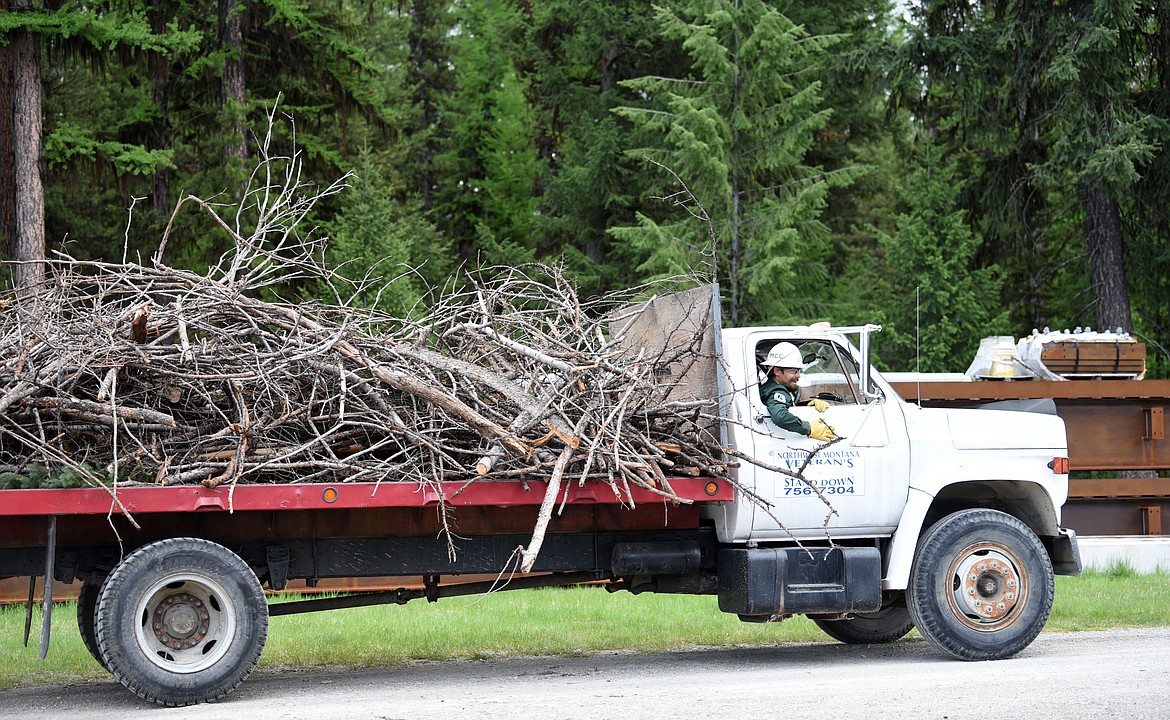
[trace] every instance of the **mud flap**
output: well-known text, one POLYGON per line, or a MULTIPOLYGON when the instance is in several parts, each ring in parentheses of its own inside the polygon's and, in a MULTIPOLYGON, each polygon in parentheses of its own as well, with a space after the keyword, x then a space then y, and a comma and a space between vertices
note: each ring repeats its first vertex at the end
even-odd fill
POLYGON ((1041 538, 1047 549, 1050 557, 1055 575, 1074 576, 1079 576, 1082 570, 1082 566, 1076 534, 1074 530, 1062 528, 1058 536, 1041 538))

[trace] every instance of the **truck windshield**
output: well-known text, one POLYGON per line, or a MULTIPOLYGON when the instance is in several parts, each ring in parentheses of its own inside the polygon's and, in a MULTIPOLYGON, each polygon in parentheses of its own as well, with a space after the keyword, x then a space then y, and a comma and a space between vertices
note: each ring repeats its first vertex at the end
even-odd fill
POLYGON ((802 387, 802 397, 809 398, 817 397, 841 403, 855 404, 859 402, 856 390, 860 381, 858 367, 851 357, 846 356, 832 343, 821 341, 808 341, 799 345, 806 365, 800 383, 802 387))

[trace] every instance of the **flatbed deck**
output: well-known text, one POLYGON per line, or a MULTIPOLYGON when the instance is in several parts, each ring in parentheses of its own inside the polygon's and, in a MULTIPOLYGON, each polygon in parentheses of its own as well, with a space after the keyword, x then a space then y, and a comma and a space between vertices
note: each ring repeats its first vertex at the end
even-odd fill
MULTIPOLYGON (((548 486, 542 481, 483 481, 470 483, 444 482, 434 486, 391 482, 379 483, 223 486, 212 489, 194 486, 0 490, 0 516, 96 515, 119 514, 124 509, 131 514, 221 511, 234 512, 300 510, 391 508, 420 508, 440 505, 441 501, 452 507, 494 506, 503 507, 540 505, 548 486)), ((584 484, 566 483, 558 494, 557 503, 572 505, 589 504, 622 505, 669 501, 666 497, 645 488, 631 487, 619 497, 608 484, 591 481, 584 484)), ((733 486, 725 481, 706 478, 672 478, 669 483, 677 496, 695 502, 717 502, 734 500, 733 486)))

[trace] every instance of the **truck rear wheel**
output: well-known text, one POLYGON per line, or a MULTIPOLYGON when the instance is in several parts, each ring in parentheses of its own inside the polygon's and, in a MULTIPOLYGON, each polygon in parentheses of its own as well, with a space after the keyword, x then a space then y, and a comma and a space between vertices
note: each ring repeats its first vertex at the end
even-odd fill
POLYGON ((925 640, 955 657, 966 660, 993 660, 1011 657, 1026 648, 1042 630, 1049 615, 1054 597, 1054 573, 1049 557, 1039 539, 1024 523, 1005 513, 983 509, 959 511, 942 519, 925 533, 919 542, 907 592, 909 614, 925 640))
POLYGON ((195 538, 174 538, 147 545, 122 560, 102 586, 96 614, 96 639, 110 671, 124 686, 144 699, 169 708, 222 698, 241 684, 256 666, 266 639, 268 622, 267 605, 257 577, 238 556, 218 544, 195 538))
POLYGON ((907 608, 902 605, 890 605, 874 613, 858 614, 849 619, 835 620, 813 619, 814 623, 827 634, 837 640, 849 644, 881 644, 893 642, 903 637, 913 629, 914 625, 907 608))
POLYGON ((109 667, 101 654, 96 637, 96 613, 101 585, 93 582, 83 582, 78 592, 77 607, 77 619, 79 631, 84 645, 97 662, 108 671, 109 667))

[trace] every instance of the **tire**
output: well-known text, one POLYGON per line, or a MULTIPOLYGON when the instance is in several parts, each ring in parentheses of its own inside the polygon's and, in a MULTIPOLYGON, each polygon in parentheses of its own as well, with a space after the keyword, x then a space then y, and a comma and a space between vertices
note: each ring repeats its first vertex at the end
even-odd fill
POLYGON ((838 641, 849 644, 882 644, 894 642, 908 634, 914 628, 914 622, 910 617, 908 609, 903 605, 891 605, 871 614, 859 614, 849 619, 835 620, 813 619, 814 623, 827 634, 838 641))
POLYGON ((83 582, 79 590, 77 602, 77 622, 83 644, 89 652, 105 670, 109 671, 109 667, 101 654, 96 636, 96 614, 101 585, 93 582, 83 582))
POLYGON ((1027 647, 1041 631, 1048 618, 1054 598, 1054 572, 1049 558, 1039 539, 1024 523, 1005 513, 983 509, 959 511, 942 519, 928 530, 919 541, 907 591, 907 602, 910 616, 925 640, 956 658, 967 660, 996 660, 1012 657, 1027 647))
POLYGON ((266 641, 268 623, 267 602, 255 573, 236 555, 218 544, 196 538, 174 538, 144 546, 121 561, 102 586, 96 614, 96 640, 110 671, 123 685, 143 699, 169 708, 221 699, 240 685, 256 666, 266 641))

